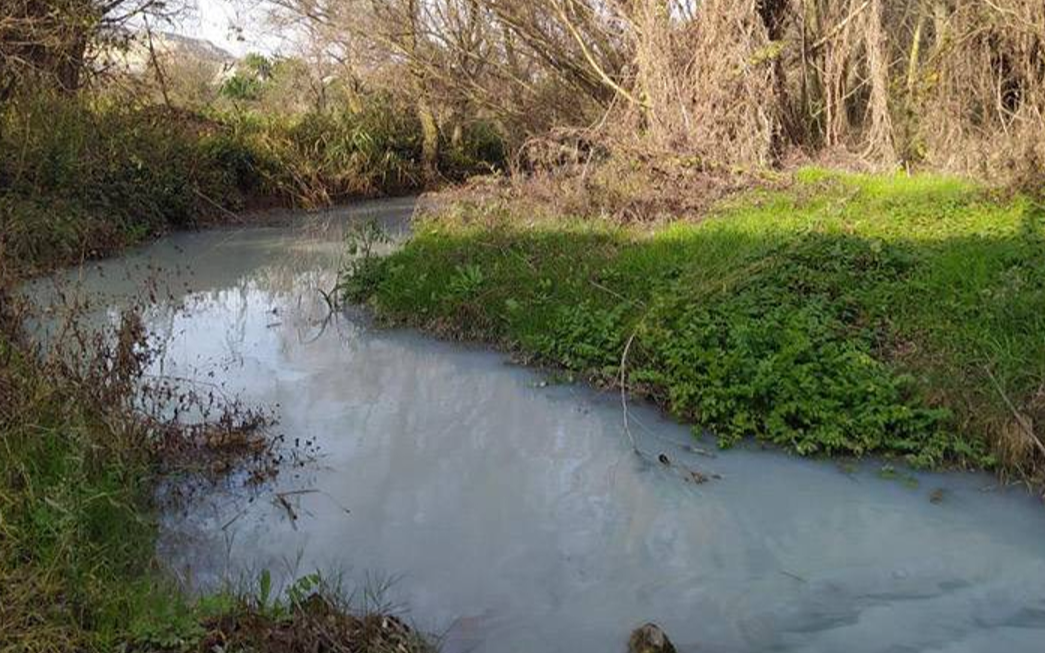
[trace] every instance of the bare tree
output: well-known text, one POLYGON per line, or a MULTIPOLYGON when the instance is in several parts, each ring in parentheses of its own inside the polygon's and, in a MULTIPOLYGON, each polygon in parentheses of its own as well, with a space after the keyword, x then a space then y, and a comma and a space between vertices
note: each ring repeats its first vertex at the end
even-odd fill
POLYGON ((73 92, 81 88, 90 47, 117 44, 128 37, 128 26, 142 17, 169 18, 177 11, 178 5, 162 0, 5 0, 0 5, 0 100, 10 95, 19 84, 28 81, 47 84, 66 92, 73 92))
POLYGON ((826 150, 846 150, 870 163, 888 167, 922 160, 964 171, 1015 149, 1045 159, 1045 105, 1045 3, 1034 0, 527 0, 276 0, 279 5, 337 46, 362 84, 389 78, 413 100, 425 133, 425 159, 430 167, 448 124, 465 115, 495 116, 509 136, 544 133, 556 127, 587 128, 609 148, 635 155, 679 157, 711 170, 770 165, 794 148, 813 154, 826 150))

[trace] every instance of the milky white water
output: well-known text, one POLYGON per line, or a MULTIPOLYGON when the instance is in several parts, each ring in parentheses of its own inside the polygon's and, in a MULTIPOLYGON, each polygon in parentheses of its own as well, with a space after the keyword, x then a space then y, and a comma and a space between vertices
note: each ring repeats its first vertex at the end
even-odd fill
POLYGON ((281 579, 318 570, 341 573, 349 586, 395 577, 384 597, 408 608, 411 620, 426 631, 446 634, 446 651, 573 653, 623 651, 629 630, 649 619, 661 624, 682 651, 792 651, 838 653, 905 651, 1038 653, 1045 650, 1045 507, 1022 491, 999 491, 989 476, 918 474, 906 481, 881 479, 879 462, 850 467, 749 448, 703 457, 678 445, 695 442, 689 429, 665 419, 652 409, 631 405, 632 432, 646 450, 666 453, 673 462, 723 476, 702 486, 686 481, 677 466, 649 465, 633 455, 623 433, 620 397, 579 386, 547 384, 539 373, 513 366, 501 354, 437 341, 416 333, 375 329, 356 311, 330 318, 318 288, 329 289, 342 254, 341 228, 364 212, 376 215, 393 231, 404 226, 412 203, 395 200, 303 219, 294 226, 177 235, 83 273, 85 288, 115 304, 157 265, 184 310, 157 308, 149 323, 169 340, 165 373, 208 379, 211 371, 250 403, 278 406, 279 430, 289 440, 315 441, 321 457, 303 468, 290 468, 262 492, 222 489, 206 493, 164 517, 159 554, 177 573, 201 587, 266 568, 281 579))

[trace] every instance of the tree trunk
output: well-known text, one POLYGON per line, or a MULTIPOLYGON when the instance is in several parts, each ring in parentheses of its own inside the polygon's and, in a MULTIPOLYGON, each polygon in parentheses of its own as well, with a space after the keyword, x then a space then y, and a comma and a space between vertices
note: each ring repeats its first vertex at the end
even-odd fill
POLYGON ((58 53, 56 64, 55 77, 60 90, 69 93, 74 93, 80 89, 87 43, 87 35, 78 34, 70 45, 58 53))
POLYGON ((896 161, 893 127, 889 104, 889 85, 888 54, 883 16, 883 7, 882 0, 871 0, 868 23, 864 31, 870 87, 868 112, 870 120, 870 127, 867 131, 868 152, 873 155, 882 163, 890 165, 896 161))
POLYGON ((425 185, 432 185, 438 181, 439 175, 439 129, 435 116, 424 92, 418 92, 416 108, 418 118, 420 122, 422 131, 422 172, 425 185))
POLYGON ((423 180, 426 185, 432 185, 437 182, 439 175, 439 127, 429 99, 425 72, 420 63, 420 26, 419 5, 417 0, 407 0, 406 7, 409 32, 404 39, 403 46, 411 62, 416 100, 416 110, 422 132, 422 168, 423 180))
MULTIPOLYGON (((773 158, 779 158, 789 145, 801 141, 799 123, 793 112, 788 90, 786 73, 782 56, 779 54, 773 58, 772 65, 773 85, 779 128, 774 130, 771 148, 773 158)), ((780 43, 783 39, 789 5, 788 0, 759 0, 756 6, 770 43, 780 43)))

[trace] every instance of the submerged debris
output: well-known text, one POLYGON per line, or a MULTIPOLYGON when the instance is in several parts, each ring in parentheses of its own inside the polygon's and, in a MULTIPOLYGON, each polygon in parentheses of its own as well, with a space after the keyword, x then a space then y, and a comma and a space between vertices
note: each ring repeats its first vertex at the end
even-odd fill
MULTIPOLYGON (((721 475, 713 473, 706 474, 696 469, 680 463, 674 463, 666 453, 661 452, 657 455, 657 459, 660 464, 666 467, 676 470, 682 477, 687 482, 698 484, 702 484, 714 479, 716 480, 721 479, 721 475)), ((643 456, 642 450, 636 450, 639 455, 643 456)))
POLYGON ((647 623, 632 632, 628 644, 628 653, 676 653, 676 649, 666 634, 657 624, 647 623))

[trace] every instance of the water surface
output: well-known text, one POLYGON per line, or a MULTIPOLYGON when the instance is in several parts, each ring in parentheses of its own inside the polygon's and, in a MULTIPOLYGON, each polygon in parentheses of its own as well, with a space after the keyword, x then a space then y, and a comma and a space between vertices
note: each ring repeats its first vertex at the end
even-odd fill
POLYGON ((375 329, 357 311, 331 317, 319 290, 332 288, 344 225, 370 212, 395 231, 402 231, 412 203, 400 200, 314 216, 291 226, 181 234, 83 272, 84 287, 115 306, 158 266, 172 300, 150 313, 150 324, 169 341, 163 372, 209 380, 211 371, 248 401, 278 407, 281 431, 289 441, 313 441, 322 454, 314 464, 288 470, 261 494, 216 489, 165 516, 159 553, 172 569, 199 587, 263 568, 285 578, 318 570, 342 572, 350 584, 395 577, 386 598, 405 606, 419 627, 447 634, 446 650, 509 653, 623 651, 629 630, 647 620, 660 622, 682 651, 844 651, 1039 652, 1045 649, 1045 509, 1023 491, 999 491, 988 476, 919 474, 907 479, 882 479, 874 462, 854 468, 750 449, 705 457, 678 445, 695 442, 690 431, 645 407, 630 406, 631 430, 644 449, 670 456, 671 468, 634 457, 623 431, 620 398, 581 386, 548 384, 539 373, 513 366, 500 354, 436 341, 415 333, 375 329), (702 486, 686 480, 680 464, 723 477, 702 486))

